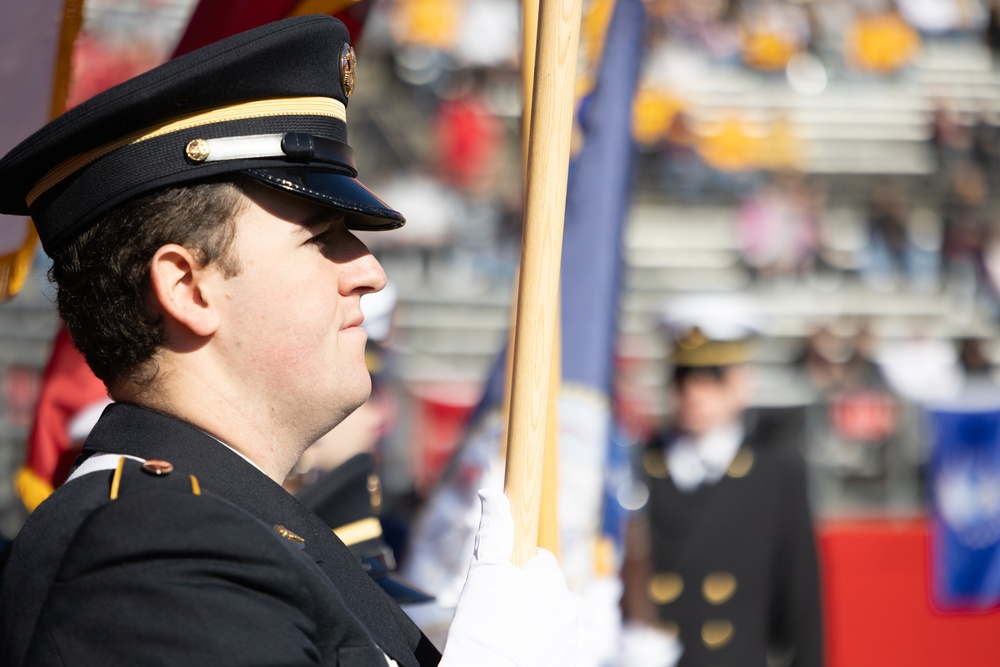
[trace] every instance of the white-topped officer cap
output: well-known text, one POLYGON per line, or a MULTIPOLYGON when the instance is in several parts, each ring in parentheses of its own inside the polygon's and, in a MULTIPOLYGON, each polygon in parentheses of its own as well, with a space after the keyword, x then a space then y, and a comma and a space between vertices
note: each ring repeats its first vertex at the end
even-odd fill
POLYGON ((741 295, 729 293, 713 293, 709 294, 691 294, 676 298, 667 303, 661 313, 660 324, 672 347, 672 361, 675 366, 725 366, 749 361, 753 357, 752 341, 761 332, 759 312, 751 300, 741 295))

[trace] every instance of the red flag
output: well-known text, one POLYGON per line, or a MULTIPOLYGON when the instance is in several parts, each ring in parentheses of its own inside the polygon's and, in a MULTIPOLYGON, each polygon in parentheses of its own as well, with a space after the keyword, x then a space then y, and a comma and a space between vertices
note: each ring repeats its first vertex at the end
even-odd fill
POLYGON ((193 13, 186 30, 174 51, 173 57, 178 56, 231 35, 284 18, 308 14, 329 14, 342 20, 349 30, 352 43, 357 47, 361 29, 370 4, 367 0, 201 0, 193 13))
POLYGON ((65 328, 61 326, 54 342, 52 354, 43 375, 41 392, 29 441, 26 464, 16 475, 16 488, 26 507, 31 511, 53 492, 54 488, 64 482, 82 444, 82 440, 97 415, 109 401, 104 384, 94 376, 81 355, 74 346, 65 328))

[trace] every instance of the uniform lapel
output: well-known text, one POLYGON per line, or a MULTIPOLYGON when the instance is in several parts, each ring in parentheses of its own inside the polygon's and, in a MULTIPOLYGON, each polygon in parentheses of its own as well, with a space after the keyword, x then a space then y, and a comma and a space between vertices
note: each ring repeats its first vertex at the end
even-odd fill
POLYGON ((347 608, 371 634, 375 642, 391 657, 404 667, 418 667, 413 653, 421 638, 421 633, 383 593, 360 566, 358 560, 323 521, 272 480, 218 441, 185 422, 141 408, 119 403, 107 409, 87 440, 85 452, 98 451, 169 460, 177 469, 196 475, 203 490, 224 498, 270 525, 281 525, 304 539, 304 550, 323 570, 343 599, 347 608))

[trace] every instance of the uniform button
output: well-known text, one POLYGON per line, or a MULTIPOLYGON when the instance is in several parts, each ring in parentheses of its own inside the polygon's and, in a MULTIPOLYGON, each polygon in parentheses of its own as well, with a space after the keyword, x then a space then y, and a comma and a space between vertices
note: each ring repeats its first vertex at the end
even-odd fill
POLYGON ((173 466, 170 462, 163 460, 148 460, 143 462, 142 469, 146 472, 153 475, 158 476, 166 475, 173 471, 173 466))
POLYGON ((671 572, 656 573, 650 580, 648 588, 648 593, 651 600, 655 603, 661 605, 670 603, 677 599, 683 591, 684 585, 683 580, 679 574, 671 572))
POLYGON ((733 624, 729 620, 723 619, 710 619, 703 624, 701 633, 703 642, 708 649, 713 650, 717 650, 722 648, 731 642, 734 634, 733 624))
POLYGON ((753 466, 754 462, 754 455, 752 449, 745 447, 739 450, 725 473, 732 478, 741 478, 747 475, 753 466))
POLYGON ((657 449, 649 449, 644 452, 642 461, 643 467, 647 474, 651 477, 659 479, 665 479, 668 475, 668 471, 663 452, 657 449))
POLYGON ((735 593, 737 586, 737 581, 733 574, 726 572, 715 572, 707 575, 703 581, 702 591, 705 599, 711 604, 718 605, 728 601, 735 593))

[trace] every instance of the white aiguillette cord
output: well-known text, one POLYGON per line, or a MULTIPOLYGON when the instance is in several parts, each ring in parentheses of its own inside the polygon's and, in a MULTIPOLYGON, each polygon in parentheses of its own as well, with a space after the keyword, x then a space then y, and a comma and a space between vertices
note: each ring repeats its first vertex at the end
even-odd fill
POLYGON ((120 459, 125 458, 135 460, 141 463, 146 460, 135 456, 106 453, 99 453, 91 456, 87 459, 74 470, 67 480, 67 483, 73 480, 88 474, 105 470, 114 470, 118 465, 120 459))

